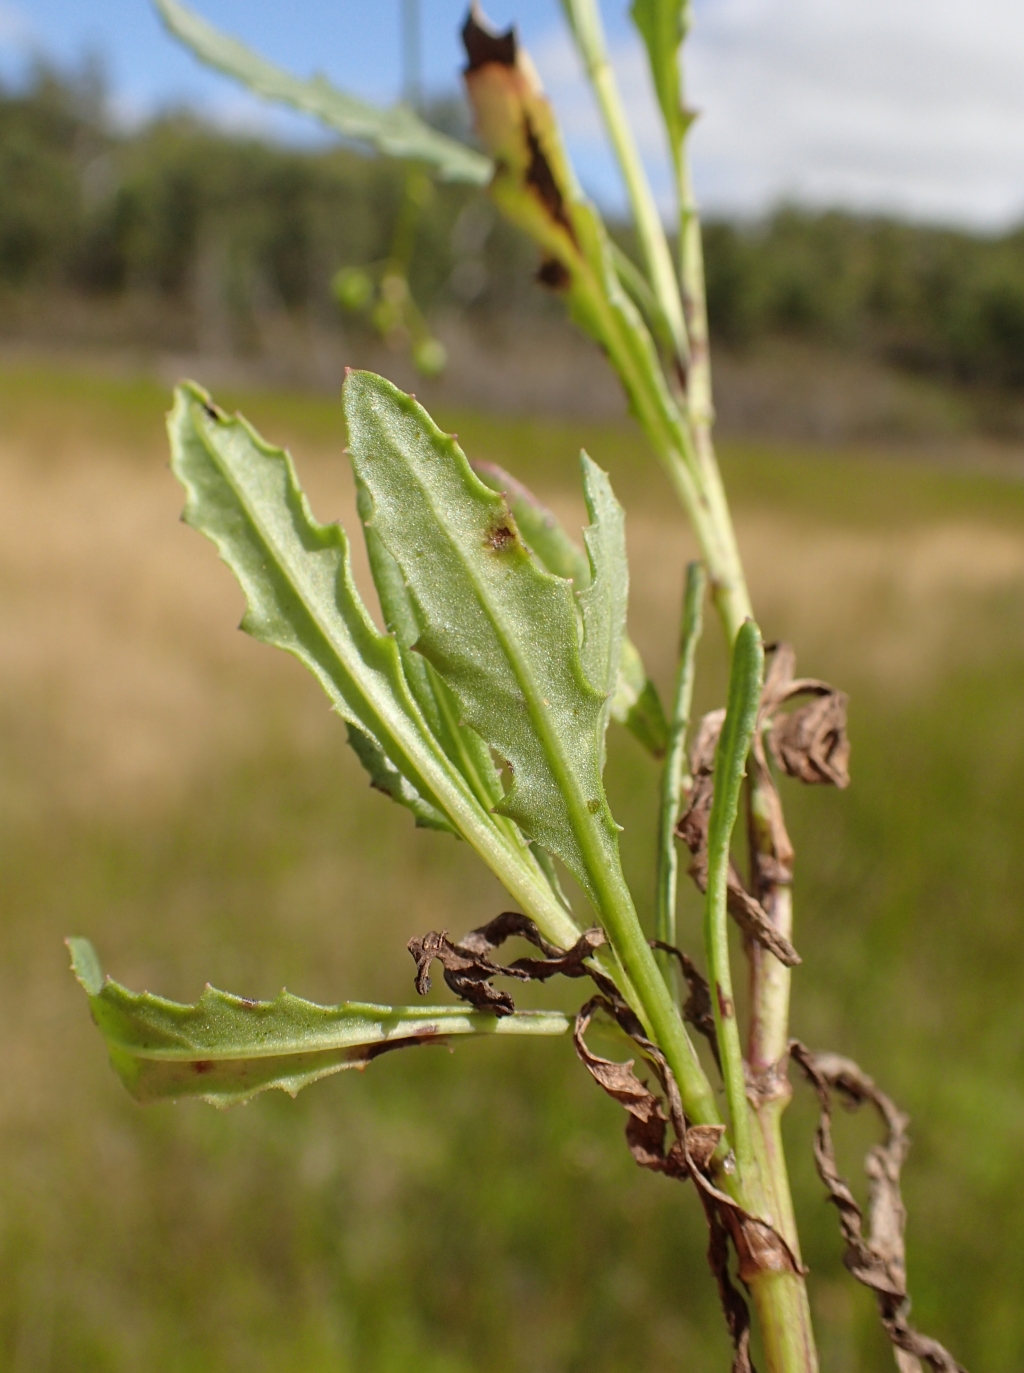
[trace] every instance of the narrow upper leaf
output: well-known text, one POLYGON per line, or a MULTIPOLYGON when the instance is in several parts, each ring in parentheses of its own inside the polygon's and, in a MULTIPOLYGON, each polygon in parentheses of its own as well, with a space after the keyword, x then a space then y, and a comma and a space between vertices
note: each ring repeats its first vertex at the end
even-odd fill
POLYGON ((268 1088, 279 1088, 293 1094, 316 1080, 349 1068, 361 1068, 385 1051, 424 1043, 443 1042, 454 1036, 513 1034, 556 1035, 568 1030, 568 1017, 555 1012, 523 1012, 501 1017, 455 1006, 395 1007, 349 1002, 327 1008, 282 991, 273 1001, 254 1001, 207 987, 197 1002, 187 1006, 151 994, 132 992, 103 975, 93 946, 85 939, 68 939, 73 971, 89 997, 93 1017, 107 1044, 113 1066, 131 1094, 142 1103, 195 1097, 221 1107, 245 1101, 268 1088))
POLYGON ((244 84, 262 97, 292 106, 315 117, 346 136, 368 143, 386 155, 417 160, 429 164, 442 180, 486 185, 494 166, 486 156, 430 127, 405 104, 383 109, 336 89, 321 75, 305 81, 279 69, 235 39, 226 35, 177 0, 154 0, 167 28, 203 61, 244 84))
POLYGON ((423 627, 418 646, 458 697, 465 720, 509 763, 514 784, 499 808, 530 836, 562 860, 593 895, 592 864, 606 862, 618 865, 615 829, 601 783, 601 752, 606 695, 589 681, 580 657, 572 583, 545 572, 526 549, 505 500, 476 478, 462 452, 414 400, 373 374, 353 372, 346 379, 344 394, 353 465, 375 506, 369 522, 399 564, 423 627))
POLYGON ((238 579, 249 603, 242 627, 261 641, 286 649, 312 670, 352 731, 352 738, 375 783, 411 808, 421 822, 436 824, 440 817, 467 840, 553 942, 569 948, 579 934, 520 838, 498 825, 431 733, 404 678, 398 642, 376 630, 354 586, 345 532, 337 525, 323 526, 314 521, 287 454, 264 443, 241 418, 230 419, 215 409, 202 389, 188 383, 178 388, 169 422, 173 469, 188 492, 184 519, 212 539, 238 579))
POLYGON ((632 0, 631 17, 646 46, 653 83, 668 135, 673 157, 678 157, 690 119, 683 106, 679 56, 690 23, 690 0, 632 0))
POLYGON ((606 718, 616 686, 620 668, 628 599, 628 565, 626 553, 624 513, 613 493, 607 475, 583 452, 581 456, 585 500, 590 523, 584 534, 591 571, 590 584, 577 593, 583 620, 582 662, 591 684, 606 697, 606 718))

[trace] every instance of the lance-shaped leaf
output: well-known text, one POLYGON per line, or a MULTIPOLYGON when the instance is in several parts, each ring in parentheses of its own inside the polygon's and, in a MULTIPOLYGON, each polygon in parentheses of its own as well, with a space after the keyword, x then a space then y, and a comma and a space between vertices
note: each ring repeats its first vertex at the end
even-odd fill
MULTIPOLYGON (((514 783, 499 808, 533 839, 561 859, 593 897, 595 868, 618 870, 616 830, 601 783, 601 756, 608 681, 591 682, 582 663, 572 583, 545 572, 523 543, 506 501, 477 478, 457 444, 439 430, 421 406, 389 383, 369 373, 350 372, 343 388, 350 452, 357 477, 374 502, 368 521, 400 566, 422 629, 417 649, 430 661, 458 698, 464 719, 508 762, 514 783)), ((594 624, 605 614, 621 628, 622 605, 608 581, 603 583, 606 605, 589 610, 594 624)))
POLYGON ((553 943, 569 948, 579 935, 520 836, 498 824, 433 736, 406 682, 396 638, 377 632, 352 580, 347 537, 338 525, 322 526, 313 519, 287 453, 265 444, 244 420, 219 413, 201 389, 188 383, 178 388, 169 422, 173 470, 188 491, 184 520, 208 536, 239 580, 249 604, 241 627, 258 639, 291 652, 313 672, 350 728, 352 739, 374 782, 431 823, 445 822, 470 843, 553 943))
POLYGON ((657 98, 665 123, 673 158, 678 158, 692 115, 684 109, 679 59, 679 54, 690 25, 690 0, 632 0, 631 17, 646 46, 651 74, 657 98))
POLYGON ((624 513, 613 493, 606 474, 583 452, 581 458, 585 502, 590 523, 584 534, 591 574, 589 584, 575 592, 584 624, 581 654, 584 671, 591 682, 605 697, 605 713, 601 731, 603 771, 605 727, 619 676, 628 600, 628 565, 626 551, 624 513))
POLYGON ((387 1051, 423 1044, 442 1043, 454 1037, 493 1035, 559 1035, 570 1027, 567 1017, 557 1012, 521 1012, 501 1017, 457 1006, 395 1007, 349 1002, 334 1006, 318 1005, 283 991, 272 1001, 249 1000, 207 987, 197 1002, 187 1006, 146 992, 135 994, 103 974, 94 949, 86 939, 68 939, 73 971, 88 997, 94 1019, 108 1047, 113 1067, 132 1096, 143 1103, 196 1097, 220 1108, 242 1102, 273 1087, 292 1094, 322 1078, 349 1068, 360 1068, 387 1051))
MULTIPOLYGON (((553 513, 527 488, 498 465, 485 462, 473 462, 473 469, 490 488, 504 495, 525 543, 548 571, 573 581, 578 595, 591 585, 591 560, 569 536, 553 513)), ((624 636, 614 692, 610 704, 611 718, 626 726, 649 751, 659 758, 665 752, 668 740, 668 725, 656 687, 647 675, 640 654, 628 636, 624 636)))
POLYGON ((429 165, 442 180, 484 185, 490 180, 493 165, 486 156, 428 126, 408 105, 380 108, 336 89, 321 75, 305 81, 279 69, 235 39, 224 34, 177 0, 154 0, 167 28, 205 63, 234 78, 264 98, 291 106, 315 117, 347 137, 365 142, 386 155, 417 160, 429 165))

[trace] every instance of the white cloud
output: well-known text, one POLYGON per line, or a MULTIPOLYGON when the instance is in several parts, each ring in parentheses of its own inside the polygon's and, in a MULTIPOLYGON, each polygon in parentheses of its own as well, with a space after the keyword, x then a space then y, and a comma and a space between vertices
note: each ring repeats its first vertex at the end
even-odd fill
MULTIPOLYGON (((703 111, 692 145, 698 192, 708 208, 749 214, 760 212, 783 198, 997 227, 1024 216, 1024 2, 1018 0, 840 0, 702 0, 688 58, 690 102, 703 111)), ((539 66, 564 119, 574 150, 608 196, 616 193, 607 161, 598 159, 599 121, 565 37, 551 38, 537 53, 539 66)), ((638 41, 620 42, 614 57, 645 153, 658 157, 661 140, 638 41)))

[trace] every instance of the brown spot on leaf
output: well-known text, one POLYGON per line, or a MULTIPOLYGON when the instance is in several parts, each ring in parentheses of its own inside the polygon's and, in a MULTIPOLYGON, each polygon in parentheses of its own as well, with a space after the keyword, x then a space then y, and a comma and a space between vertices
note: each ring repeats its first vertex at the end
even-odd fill
POLYGON ((214 1067, 214 1062, 207 1060, 199 1060, 192 1063, 193 1072, 198 1075, 202 1075, 212 1071, 214 1067))
POLYGON ((964 1369, 941 1344, 915 1330, 909 1323, 910 1302, 906 1282, 904 1235, 906 1216, 900 1189, 900 1173, 909 1149, 908 1118, 853 1061, 833 1054, 814 1054, 798 1041, 790 1041, 790 1054, 814 1088, 821 1108, 814 1150, 818 1173, 840 1215, 840 1225, 845 1243, 844 1264, 854 1277, 875 1293, 883 1326, 896 1349, 927 1364, 935 1373, 965 1373, 964 1369), (848 1185, 838 1172, 831 1129, 833 1091, 837 1092, 852 1110, 867 1102, 873 1105, 886 1128, 886 1141, 869 1150, 864 1167, 869 1179, 869 1233, 864 1235, 863 1214, 848 1185))
POLYGON ((735 1015, 732 999, 725 995, 720 984, 716 983, 716 996, 720 1015, 723 1020, 732 1019, 735 1015))
POLYGON ((574 230, 567 212, 562 192, 556 180, 536 132, 524 112, 524 132, 529 153, 529 160, 525 177, 526 185, 531 188, 546 210, 552 220, 566 229, 574 243, 576 242, 574 230))
POLYGON ((501 552, 510 546, 515 544, 517 539, 515 530, 507 523, 499 523, 488 529, 485 539, 485 546, 496 552, 501 552))

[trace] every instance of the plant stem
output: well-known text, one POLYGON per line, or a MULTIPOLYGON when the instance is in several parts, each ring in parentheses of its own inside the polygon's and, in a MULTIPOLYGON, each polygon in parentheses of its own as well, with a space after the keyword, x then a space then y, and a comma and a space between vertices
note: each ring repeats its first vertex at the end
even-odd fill
POLYGON ((747 621, 740 629, 733 647, 726 714, 716 752, 713 799, 707 837, 707 886, 705 906, 704 939, 714 1017, 741 1193, 747 1205, 756 1193, 757 1170, 746 1093, 746 1077, 736 1015, 729 956, 727 898, 731 839, 736 820, 747 757, 756 725, 763 673, 763 650, 760 633, 753 621, 747 621))
POLYGON ((607 46, 597 0, 563 0, 563 6, 596 97, 625 183, 651 287, 669 327, 677 359, 684 364, 688 354, 687 333, 677 279, 663 225, 621 97, 607 51, 607 46))
POLYGON ((757 1311, 769 1373, 817 1373, 818 1363, 805 1281, 801 1275, 791 1273, 763 1272, 749 1280, 749 1286, 757 1311))
MULTIPOLYGON (((703 628, 702 608, 707 578, 700 562, 692 562, 687 566, 680 651, 670 723, 669 742, 663 767, 660 806, 656 904, 654 925, 656 938, 669 945, 676 945, 676 913, 678 874, 678 856, 675 837, 675 827, 680 808, 686 760, 686 742, 690 719, 697 647, 703 628)), ((662 952, 659 957, 663 975, 670 988, 677 986, 673 957, 662 952)))
POLYGON ((687 1118, 697 1124, 721 1124, 721 1115, 712 1089, 682 1020, 676 1001, 670 992, 642 929, 630 891, 620 867, 599 862, 589 865, 601 921, 639 1004, 634 1006, 651 1037, 661 1048, 676 1079, 687 1118))

